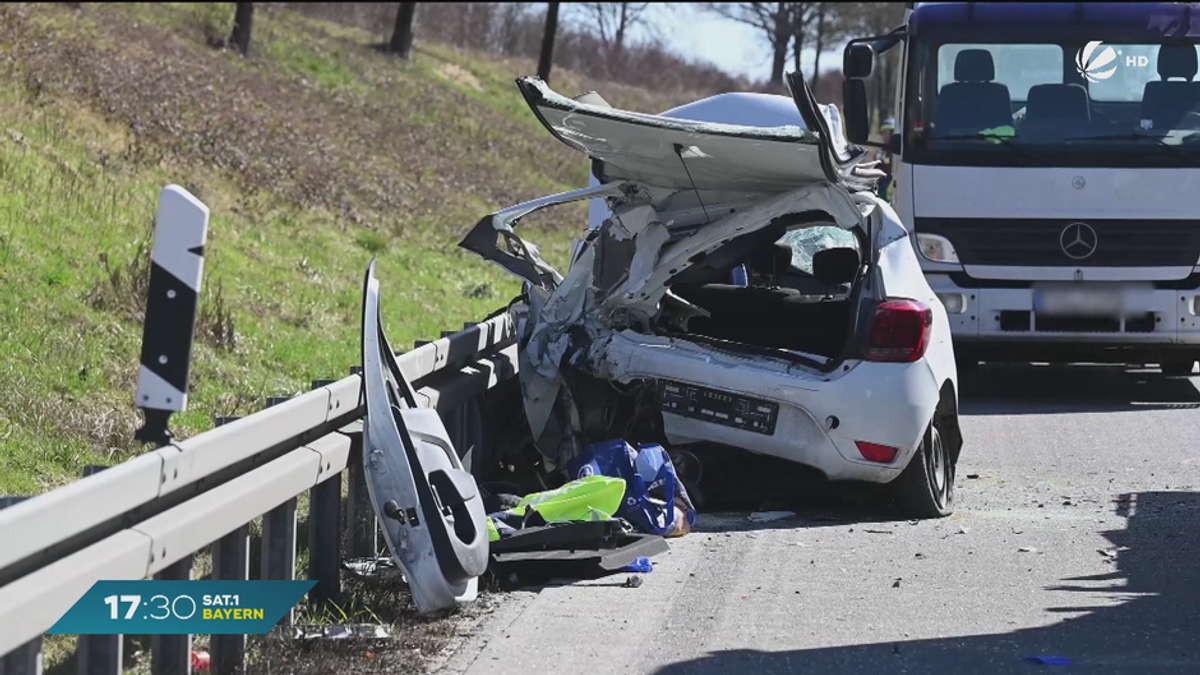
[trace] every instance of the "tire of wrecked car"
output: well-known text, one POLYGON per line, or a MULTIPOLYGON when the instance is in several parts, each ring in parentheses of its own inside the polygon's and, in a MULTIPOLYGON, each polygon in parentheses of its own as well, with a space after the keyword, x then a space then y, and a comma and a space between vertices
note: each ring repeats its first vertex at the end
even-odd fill
POLYGON ((938 518, 950 515, 954 508, 955 461, 945 441, 941 421, 935 418, 926 430, 922 443, 903 472, 893 483, 894 495, 901 509, 909 518, 938 518))

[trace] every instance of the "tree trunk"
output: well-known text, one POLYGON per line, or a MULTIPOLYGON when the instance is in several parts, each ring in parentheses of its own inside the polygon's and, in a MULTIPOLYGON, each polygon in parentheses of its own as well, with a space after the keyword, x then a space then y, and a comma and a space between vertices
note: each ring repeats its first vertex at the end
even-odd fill
POLYGON ((791 27, 787 4, 780 2, 777 7, 774 30, 772 71, 770 85, 778 90, 783 88, 783 75, 788 47, 791 35, 791 27))
POLYGON ((624 41, 627 28, 628 16, 628 3, 620 3, 620 13, 614 38, 612 55, 610 57, 610 71, 613 67, 618 68, 622 67, 624 41))
POLYGON ((251 37, 254 7, 252 2, 237 2, 236 6, 234 24, 230 38, 230 43, 234 45, 243 57, 248 56, 251 37))
POLYGON ((825 3, 818 3, 817 14, 817 23, 815 37, 815 54, 813 74, 813 82, 818 82, 820 77, 820 63, 825 41, 825 28, 826 8, 825 3))
POLYGON ((403 59, 409 59, 413 40, 413 25, 417 2, 402 2, 399 6, 391 39, 389 43, 389 51, 403 59))
POLYGON ((550 75, 553 57, 553 52, 558 20, 559 2, 548 3, 548 7, 538 68, 538 77, 548 84, 550 80, 550 75))

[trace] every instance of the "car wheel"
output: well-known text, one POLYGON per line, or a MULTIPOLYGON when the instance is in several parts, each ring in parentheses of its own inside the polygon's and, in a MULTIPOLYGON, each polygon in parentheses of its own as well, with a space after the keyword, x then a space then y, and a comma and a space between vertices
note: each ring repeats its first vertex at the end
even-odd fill
POLYGON ((1187 377, 1191 375, 1195 361, 1191 360, 1179 361, 1164 362, 1160 364, 1161 369, 1164 375, 1171 377, 1187 377))
POLYGON ((906 468, 893 483, 894 495, 904 515, 910 518, 924 519, 945 517, 953 513, 954 499, 955 464, 948 445, 944 442, 940 422, 935 419, 928 427, 923 441, 906 468))

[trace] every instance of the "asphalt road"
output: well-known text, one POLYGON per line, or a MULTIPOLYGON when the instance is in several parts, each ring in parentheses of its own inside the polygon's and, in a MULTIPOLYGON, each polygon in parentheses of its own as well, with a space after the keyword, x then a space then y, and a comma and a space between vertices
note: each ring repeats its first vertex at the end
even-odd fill
POLYGON ((698 531, 674 541, 639 588, 621 587, 624 576, 512 594, 444 664, 443 672, 577 675, 722 673, 1023 673, 1048 669, 1090 673, 1200 673, 1200 395, 1197 378, 1169 380, 1154 372, 1105 367, 1042 368, 983 369, 962 384, 964 447, 958 470, 958 511, 950 518, 913 524, 845 506, 816 504, 801 510, 795 520, 761 524, 747 522, 745 513, 701 514, 698 531), (1044 666, 1024 661, 1027 656, 1067 657, 1072 666, 1044 666))

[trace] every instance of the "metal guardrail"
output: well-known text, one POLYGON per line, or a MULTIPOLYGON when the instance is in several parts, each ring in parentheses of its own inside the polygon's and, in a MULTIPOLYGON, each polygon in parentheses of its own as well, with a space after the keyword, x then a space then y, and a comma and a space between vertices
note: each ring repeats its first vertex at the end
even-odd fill
MULTIPOLYGON (((351 425, 363 416, 361 376, 356 374, 191 438, 174 443, 0 511, 0 654, 5 654, 0 674, 40 672, 32 656, 40 652, 40 638, 98 579, 142 579, 161 572, 215 541, 219 549, 249 536, 240 532, 254 517, 264 516, 262 578, 291 578, 295 557, 295 497, 311 489, 309 578, 319 580, 309 598, 333 600, 340 585, 341 527, 341 473, 348 467, 361 472, 361 432, 351 425), (290 510, 292 520, 278 515, 279 508, 290 510)), ((501 315, 398 356, 398 362, 425 406, 449 412, 516 374, 517 361, 510 318, 501 315)), ((237 556, 214 551, 213 579, 248 578, 248 570, 227 569, 219 558, 246 559, 242 542, 237 556)), ((374 516, 361 488, 349 496, 368 512, 372 529, 374 516)), ((188 672, 183 670, 161 667, 154 672, 188 672)), ((93 666, 81 666, 85 672, 106 672, 93 666)), ((213 672, 223 671, 214 653, 213 672)), ((375 554, 372 546, 355 554, 375 554)))
MULTIPOLYGON (((340 595, 340 566, 343 550, 355 558, 378 554, 376 517, 367 495, 361 456, 362 376, 354 374, 341 380, 313 382, 313 390, 242 418, 218 418, 216 428, 185 440, 176 441, 33 498, 0 500, 0 675, 40 674, 42 635, 98 580, 189 579, 194 553, 212 544, 212 579, 291 579, 295 577, 297 496, 309 491, 308 578, 318 581, 308 596, 313 604, 336 602, 340 595), (249 522, 262 515, 262 562, 259 570, 249 570, 249 522), (348 498, 342 503, 342 473, 349 469, 348 498)), ((464 423, 447 425, 457 448, 468 447, 460 438, 481 435, 462 410, 479 405, 482 394, 516 374, 517 362, 513 324, 505 312, 397 356, 400 368, 417 391, 418 403, 464 423)), ((77 658, 80 673, 122 673, 122 636, 80 636, 77 658)), ((156 675, 191 672, 191 635, 152 636, 151 671, 156 675)), ((217 675, 245 671, 245 635, 216 635, 210 646, 212 671, 217 675)), ((280 623, 292 624, 291 612, 280 623)))

